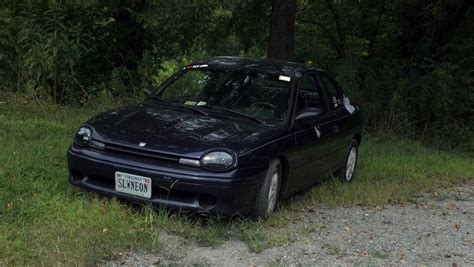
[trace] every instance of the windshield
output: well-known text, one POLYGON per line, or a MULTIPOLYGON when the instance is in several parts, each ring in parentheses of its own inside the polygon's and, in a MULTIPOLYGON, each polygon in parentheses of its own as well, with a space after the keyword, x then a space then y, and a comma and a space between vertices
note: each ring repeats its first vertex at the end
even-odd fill
POLYGON ((278 75, 274 75, 258 73, 253 73, 231 70, 207 69, 189 69, 182 72, 178 77, 167 84, 159 90, 158 95, 162 100, 197 108, 204 110, 216 110, 231 115, 240 114, 263 120, 285 120, 287 113, 290 82, 284 80, 280 80, 278 75))

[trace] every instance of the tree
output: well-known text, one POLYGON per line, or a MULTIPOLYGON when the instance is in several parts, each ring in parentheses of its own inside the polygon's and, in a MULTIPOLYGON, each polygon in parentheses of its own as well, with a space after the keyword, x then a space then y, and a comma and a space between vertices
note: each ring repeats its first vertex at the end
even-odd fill
POLYGON ((269 32, 269 39, 267 53, 267 58, 286 60, 292 60, 294 55, 294 32, 295 26, 296 4, 296 0, 272 0, 272 8, 269 32))

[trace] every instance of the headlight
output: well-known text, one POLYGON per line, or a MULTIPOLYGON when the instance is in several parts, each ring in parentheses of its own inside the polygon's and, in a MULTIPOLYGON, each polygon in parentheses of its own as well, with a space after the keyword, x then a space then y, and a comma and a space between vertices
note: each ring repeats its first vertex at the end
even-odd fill
POLYGON ((85 127, 80 127, 77 132, 75 136, 74 141, 77 145, 82 146, 87 146, 91 140, 91 131, 89 128, 85 127))
POLYGON ((203 155, 201 159, 201 165, 206 168, 211 170, 220 171, 224 171, 229 169, 234 166, 235 160, 235 159, 233 155, 227 152, 223 151, 212 151, 203 155))

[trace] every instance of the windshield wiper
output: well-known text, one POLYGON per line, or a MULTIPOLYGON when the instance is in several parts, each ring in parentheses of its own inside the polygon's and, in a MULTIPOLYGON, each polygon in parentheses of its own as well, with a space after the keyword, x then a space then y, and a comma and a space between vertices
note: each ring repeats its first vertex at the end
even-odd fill
POLYGON ((253 120, 261 124, 265 124, 265 122, 259 119, 249 115, 242 113, 229 109, 218 106, 212 105, 203 105, 199 107, 204 107, 216 110, 222 110, 235 115, 253 120))
POLYGON ((210 115, 208 113, 203 111, 199 109, 194 108, 181 104, 173 102, 166 100, 163 99, 157 96, 149 96, 149 98, 150 98, 157 101, 162 102, 167 104, 184 108, 201 114, 206 116, 210 115))

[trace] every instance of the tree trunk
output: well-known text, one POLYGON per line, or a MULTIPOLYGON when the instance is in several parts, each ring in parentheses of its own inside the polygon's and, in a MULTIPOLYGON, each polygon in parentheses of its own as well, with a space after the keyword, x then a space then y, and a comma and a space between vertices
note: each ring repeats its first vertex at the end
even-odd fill
POLYGON ((337 52, 339 59, 341 59, 345 57, 345 34, 341 26, 340 18, 338 13, 334 5, 332 0, 326 0, 326 3, 330 12, 331 12, 335 25, 337 37, 337 46, 338 44, 337 52))
POLYGON ((120 53, 123 61, 118 63, 123 64, 130 70, 136 70, 138 62, 142 59, 144 47, 144 27, 142 22, 133 17, 131 11, 138 13, 142 13, 146 8, 146 1, 138 0, 136 1, 130 1, 129 5, 125 4, 119 5, 114 17, 117 27, 117 32, 116 36, 117 42, 120 46, 120 53))
POLYGON ((289 61, 293 59, 294 51, 294 32, 295 26, 296 4, 296 0, 272 0, 272 8, 269 32, 269 38, 267 54, 268 58, 285 60, 289 61))

